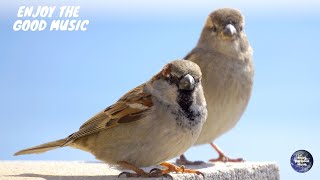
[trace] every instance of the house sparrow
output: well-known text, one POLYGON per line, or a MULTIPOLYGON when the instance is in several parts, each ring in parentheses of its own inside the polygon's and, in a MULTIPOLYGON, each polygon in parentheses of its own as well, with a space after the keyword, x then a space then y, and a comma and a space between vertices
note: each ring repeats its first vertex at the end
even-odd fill
MULTIPOLYGON (((227 8, 219 9, 209 14, 204 26, 198 43, 194 49, 186 55, 185 59, 197 63, 200 67, 202 71, 203 77, 202 83, 208 108, 208 118, 202 129, 202 131, 195 145, 210 143, 219 154, 219 158, 208 160, 213 162, 218 161, 226 161, 236 162, 243 161, 242 158, 234 159, 229 158, 212 142, 221 135, 234 127, 239 120, 246 108, 250 98, 252 89, 254 73, 254 69, 252 57, 253 51, 247 39, 244 29, 244 18, 239 10, 227 8)), ((177 161, 180 164, 193 164, 182 155, 177 161)))
POLYGON ((201 71, 198 65, 190 61, 175 60, 168 64, 157 74, 148 81, 130 91, 122 97, 114 104, 108 107, 94 116, 82 125, 78 131, 63 139, 47 143, 19 151, 14 155, 41 153, 61 147, 68 146, 86 151, 91 153, 98 159, 106 163, 120 166, 134 171, 137 173, 121 173, 131 177, 155 177, 163 175, 170 172, 184 172, 202 174, 198 171, 179 167, 163 161, 171 159, 181 154, 194 144, 200 134, 202 126, 206 119, 207 115, 206 103, 201 83, 201 71), (148 173, 138 168, 159 164, 168 168, 164 170, 154 169, 148 173))

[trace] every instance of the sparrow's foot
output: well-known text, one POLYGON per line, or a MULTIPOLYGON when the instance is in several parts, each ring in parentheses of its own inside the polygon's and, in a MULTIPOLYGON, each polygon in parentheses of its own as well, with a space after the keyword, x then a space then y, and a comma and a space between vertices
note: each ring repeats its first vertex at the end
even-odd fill
POLYGON ((183 173, 194 173, 198 175, 202 175, 204 178, 204 174, 201 172, 196 170, 188 169, 187 169, 183 166, 179 167, 173 164, 165 162, 160 164, 160 165, 165 167, 168 168, 163 170, 161 169, 155 168, 153 169, 148 173, 141 169, 125 161, 119 161, 118 164, 123 167, 130 170, 134 171, 136 173, 124 172, 121 173, 117 176, 120 177, 124 176, 127 177, 146 177, 144 178, 151 177, 169 177, 172 179, 173 179, 171 175, 169 175, 170 172, 183 173))
POLYGON ((150 175, 150 177, 168 177, 173 180, 173 178, 170 174, 163 172, 163 170, 156 168, 152 168, 154 169, 151 169, 149 173, 150 175))
POLYGON ((239 158, 233 159, 228 157, 224 155, 219 155, 219 157, 215 159, 210 159, 209 162, 243 162, 245 161, 241 158, 239 158))
POLYGON ((216 145, 212 143, 209 144, 216 150, 219 155, 219 157, 215 159, 210 159, 209 162, 244 162, 244 159, 243 158, 239 158, 233 159, 226 156, 220 148, 216 145))
POLYGON ((139 177, 144 177, 146 176, 142 176, 136 173, 125 172, 121 172, 118 176, 118 178, 123 178, 136 177, 136 178, 139 177))
POLYGON ((183 166, 180 167, 173 164, 166 162, 164 162, 159 165, 166 167, 168 169, 162 170, 161 169, 162 174, 167 174, 171 172, 182 173, 193 173, 198 175, 202 175, 204 178, 204 174, 202 172, 195 170, 191 169, 187 169, 183 166))
POLYGON ((127 172, 123 172, 118 175, 118 177, 125 177, 129 178, 134 177, 141 177, 145 178, 154 177, 168 177, 172 179, 173 179, 172 176, 164 172, 162 172, 162 170, 155 168, 153 169, 148 173, 141 169, 125 161, 119 161, 118 164, 123 167, 130 170, 134 171, 136 173, 127 172))
POLYGON ((181 158, 176 159, 176 163, 180 165, 201 165, 206 163, 202 161, 189 161, 183 154, 179 157, 181 158))
POLYGON ((125 161, 121 161, 117 162, 117 163, 124 168, 134 171, 136 173, 124 172, 121 173, 117 176, 120 177, 124 175, 126 177, 149 177, 149 173, 148 173, 141 169, 125 161))

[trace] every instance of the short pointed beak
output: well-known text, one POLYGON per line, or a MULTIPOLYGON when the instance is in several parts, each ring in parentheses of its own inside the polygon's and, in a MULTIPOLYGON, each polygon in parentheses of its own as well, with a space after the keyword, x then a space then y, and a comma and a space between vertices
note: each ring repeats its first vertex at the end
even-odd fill
POLYGON ((193 90, 195 86, 195 81, 193 77, 190 75, 188 74, 184 76, 180 81, 178 86, 179 86, 178 88, 182 90, 193 90))
POLYGON ((227 24, 229 25, 226 25, 223 31, 224 36, 232 37, 233 36, 236 34, 237 34, 237 30, 235 28, 232 24, 227 24))

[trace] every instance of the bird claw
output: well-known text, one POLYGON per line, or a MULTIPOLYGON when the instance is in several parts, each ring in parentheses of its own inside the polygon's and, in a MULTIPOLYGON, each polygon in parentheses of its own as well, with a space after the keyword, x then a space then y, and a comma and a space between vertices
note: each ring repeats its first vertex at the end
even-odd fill
POLYGON ((209 144, 216 150, 216 151, 219 155, 219 157, 215 159, 210 159, 209 162, 226 162, 224 163, 229 162, 244 162, 244 160, 242 158, 232 159, 226 156, 223 152, 216 144, 212 143, 209 144))
POLYGON ((198 174, 196 175, 201 175, 205 180, 205 176, 204 173, 203 173, 199 171, 198 171, 194 173, 198 174))
POLYGON ((162 170, 157 168, 154 168, 150 170, 149 174, 152 176, 161 176, 163 174, 162 170))
POLYGON ((203 175, 201 176, 205 177, 203 173, 199 171, 191 169, 186 169, 185 166, 181 165, 183 166, 179 167, 175 165, 170 163, 164 162, 165 163, 161 163, 160 165, 165 167, 167 168, 166 170, 162 170, 163 173, 173 172, 180 173, 191 173, 199 175, 203 175))
POLYGON ((118 175, 119 178, 123 176, 128 177, 126 178, 137 177, 146 177, 144 178, 153 177, 166 177, 172 179, 174 178, 169 174, 170 172, 181 173, 193 173, 198 175, 202 175, 204 178, 204 174, 201 172, 196 170, 188 169, 187 169, 183 166, 179 167, 173 164, 165 162, 161 163, 160 165, 165 167, 168 169, 163 169, 155 168, 151 169, 148 173, 141 169, 127 162, 123 161, 119 161, 118 164, 131 170, 135 172, 136 173, 124 172, 123 172, 118 175))
POLYGON ((170 174, 162 172, 164 171, 158 168, 154 168, 150 170, 149 174, 150 176, 148 177, 161 177, 161 176, 172 179, 173 180, 173 178, 170 174))
POLYGON ((223 163, 230 162, 235 162, 237 163, 244 162, 244 159, 243 158, 239 158, 233 159, 228 157, 224 155, 220 155, 218 158, 214 159, 210 159, 209 162, 225 162, 223 163))
POLYGON ((122 175, 125 175, 126 178, 133 177, 140 177, 141 175, 135 173, 125 172, 121 172, 118 176, 118 178, 121 178, 122 175))
POLYGON ((201 172, 197 170, 187 169, 183 169, 183 173, 191 173, 203 176, 204 179, 205 177, 204 173, 201 172))
POLYGON ((148 178, 151 177, 155 178, 158 177, 164 177, 169 178, 173 180, 173 178, 170 174, 166 173, 164 173, 161 169, 155 168, 149 171, 151 172, 143 174, 142 174, 126 172, 121 172, 118 176, 118 178, 130 178, 135 177, 133 178, 142 177, 148 178))

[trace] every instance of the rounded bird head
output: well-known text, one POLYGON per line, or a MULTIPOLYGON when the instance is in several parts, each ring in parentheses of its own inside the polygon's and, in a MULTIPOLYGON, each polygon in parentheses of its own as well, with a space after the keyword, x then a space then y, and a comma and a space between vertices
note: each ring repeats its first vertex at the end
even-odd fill
POLYGON ((205 25, 206 28, 211 30, 213 32, 210 34, 214 34, 217 38, 219 38, 223 40, 235 40, 236 38, 240 38, 241 34, 242 33, 243 33, 244 22, 244 18, 239 10, 227 8, 223 8, 225 9, 220 9, 215 11, 210 14, 205 25))
POLYGON ((190 61, 184 60, 175 60, 166 65, 162 70, 149 81, 148 86, 151 92, 157 97, 162 100, 168 102, 166 103, 174 104, 178 103, 177 99, 181 93, 188 93, 192 99, 194 94, 202 93, 201 78, 202 76, 200 68, 198 65, 190 61))
POLYGON ((203 45, 208 46, 224 53, 230 53, 230 51, 246 51, 249 46, 249 44, 244 31, 244 18, 240 11, 236 9, 228 8, 222 8, 224 9, 219 9, 210 13, 203 28, 199 43, 203 45))

